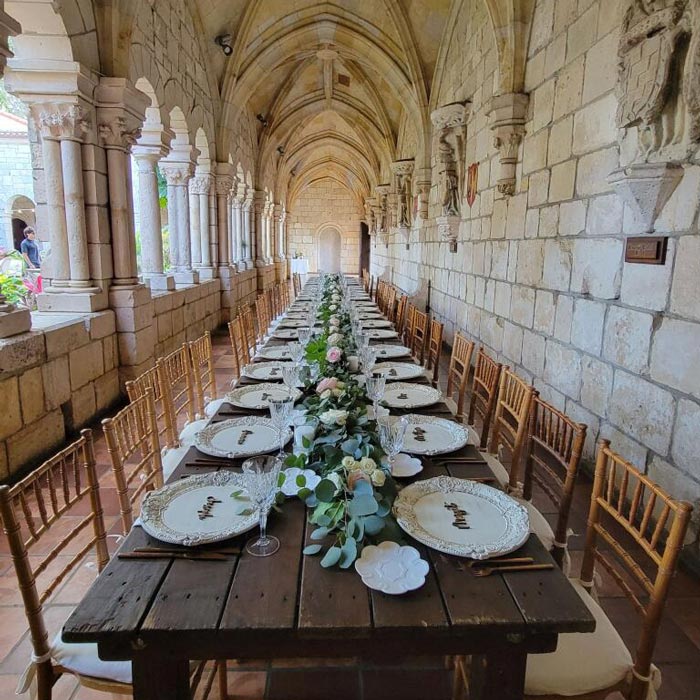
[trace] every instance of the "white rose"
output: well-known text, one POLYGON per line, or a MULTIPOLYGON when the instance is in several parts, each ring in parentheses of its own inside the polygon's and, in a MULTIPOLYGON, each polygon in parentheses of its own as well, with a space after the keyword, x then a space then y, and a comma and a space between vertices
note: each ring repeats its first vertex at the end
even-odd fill
POLYGON ((339 333, 332 333, 328 338, 328 342, 332 345, 336 345, 343 340, 343 335, 339 333))
POLYGON ((333 396, 337 398, 338 397, 339 397, 343 394, 343 390, 338 388, 331 390, 333 396))
POLYGON ((332 312, 337 310, 337 305, 333 304, 332 303, 329 307, 329 310, 332 312))
POLYGON ((375 486, 380 487, 384 485, 386 478, 385 474, 382 470, 378 469, 371 474, 371 478, 372 482, 375 486))
POLYGON ((342 459, 342 466, 350 470, 354 468, 356 463, 356 462, 353 457, 349 456, 347 456, 342 459))
POLYGON ((360 461, 360 467, 362 471, 368 474, 372 474, 375 470, 377 466, 376 462, 371 458, 367 457, 363 457, 360 461))
POLYGON ((331 389, 326 389, 320 394, 320 398, 323 400, 331 397, 332 393, 331 389))
POLYGON ((325 425, 329 426, 335 424, 341 426, 346 424, 348 416, 348 411, 336 409, 331 409, 319 415, 319 420, 325 425))

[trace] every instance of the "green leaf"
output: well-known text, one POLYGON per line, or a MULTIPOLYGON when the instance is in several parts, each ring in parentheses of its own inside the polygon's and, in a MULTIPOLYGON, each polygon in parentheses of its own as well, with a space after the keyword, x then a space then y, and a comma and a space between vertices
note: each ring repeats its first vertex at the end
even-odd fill
POLYGON ((310 538, 313 540, 319 540, 325 538, 329 533, 328 527, 318 527, 311 533, 310 538))
POLYGON ((354 517, 376 514, 378 508, 378 504, 375 498, 370 495, 356 495, 350 502, 348 506, 348 512, 354 517))
POLYGON ((297 493, 298 498, 305 501, 307 498, 313 494, 312 490, 308 488, 301 488, 297 493))
POLYGON ((316 518, 316 522, 319 526, 328 527, 332 524, 332 518, 328 515, 324 514, 320 515, 316 518))
POLYGON ((350 567, 357 557, 357 542, 352 538, 348 538, 342 548, 339 566, 343 569, 346 569, 350 567))
POLYGON ((321 566, 325 568, 331 567, 337 564, 340 559, 341 555, 341 550, 338 546, 333 546, 327 551, 325 555, 321 561, 321 566))
POLYGON ((377 516, 383 517, 389 514, 391 507, 389 504, 382 500, 379 504, 376 513, 377 516))
POLYGON ((353 492, 356 498, 359 495, 373 495, 373 488, 371 484, 364 479, 356 482, 353 492))
POLYGON ((354 455, 358 448, 358 441, 355 439, 348 439, 341 444, 341 448, 343 452, 349 455, 354 455))
POLYGON ((277 488, 281 488, 285 482, 287 477, 286 473, 283 471, 281 471, 278 476, 277 483, 277 488))
POLYGON ((302 487, 306 486, 307 480, 306 481, 306 476, 302 474, 298 474, 296 478, 296 484, 297 486, 302 487))
POLYGON ((315 489, 315 494, 319 501, 330 502, 332 501, 336 491, 336 485, 330 479, 322 479, 315 489))
POLYGON ((322 545, 318 544, 307 545, 303 550, 304 555, 314 555, 319 553, 322 549, 322 545))
POLYGON ((368 535, 372 536, 377 534, 383 530, 385 526, 386 522, 383 518, 376 515, 371 515, 364 518, 364 523, 365 531, 368 535))

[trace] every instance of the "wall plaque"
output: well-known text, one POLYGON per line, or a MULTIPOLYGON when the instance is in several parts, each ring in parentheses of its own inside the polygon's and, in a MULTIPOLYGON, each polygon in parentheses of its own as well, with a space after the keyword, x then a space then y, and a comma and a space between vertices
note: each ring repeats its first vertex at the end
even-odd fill
POLYGON ((668 237, 654 237, 645 236, 641 237, 631 237, 626 239, 625 256, 625 263, 648 264, 661 265, 665 264, 668 237))

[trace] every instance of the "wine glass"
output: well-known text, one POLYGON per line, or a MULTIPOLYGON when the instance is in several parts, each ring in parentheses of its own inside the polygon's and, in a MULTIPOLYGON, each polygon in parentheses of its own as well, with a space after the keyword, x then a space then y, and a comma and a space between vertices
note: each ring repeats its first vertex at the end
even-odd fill
POLYGON ((320 366, 318 361, 313 361, 308 364, 309 378, 311 382, 316 382, 320 374, 320 366))
POLYGON ((356 344, 358 349, 367 348, 369 347, 370 337, 368 333, 362 331, 355 333, 356 344))
POLYGON ((376 352, 373 348, 366 347, 359 350, 358 356, 362 364, 362 368, 364 376, 367 378, 371 377, 372 371, 377 359, 376 352))
POLYGON ((283 367, 282 371, 283 381, 288 390, 288 394, 290 398, 293 396, 293 390, 297 387, 299 380, 299 366, 292 363, 286 363, 283 367))
POLYGON ((246 551, 254 556, 262 557, 274 554, 280 547, 279 539, 273 536, 268 536, 266 531, 268 514, 275 497, 282 461, 279 457, 270 455, 251 458, 244 461, 242 465, 242 471, 248 478, 248 490, 252 500, 259 513, 260 536, 255 541, 251 540, 246 545, 246 551))
POLYGON ((386 377, 382 375, 373 375, 366 378, 366 393, 368 397, 373 403, 373 408, 375 421, 379 415, 379 402, 384 396, 386 381, 386 377))
POLYGON ((380 441, 381 446, 389 458, 390 472, 393 473, 394 462, 403 447, 404 439, 408 424, 408 420, 403 416, 399 417, 386 415, 376 417, 380 441))
POLYGON ((277 428, 278 432, 280 446, 279 447, 279 457, 282 458, 283 454, 285 433, 291 423, 294 406, 294 398, 291 394, 290 389, 290 395, 282 398, 272 398, 268 399, 268 404, 272 423, 277 428))
POLYGON ((311 327, 298 327, 298 337, 300 343, 305 349, 311 339, 312 331, 311 327))
POLYGON ((304 357, 305 351, 304 345, 301 342, 296 341, 288 343, 289 352, 293 363, 296 365, 300 364, 304 357))

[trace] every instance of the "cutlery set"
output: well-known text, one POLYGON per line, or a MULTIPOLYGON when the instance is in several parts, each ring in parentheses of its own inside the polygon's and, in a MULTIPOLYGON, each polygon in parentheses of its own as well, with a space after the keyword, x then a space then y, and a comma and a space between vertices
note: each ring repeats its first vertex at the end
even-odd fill
MULTIPOLYGON (((510 573, 526 571, 536 571, 549 570, 554 568, 554 564, 550 563, 534 563, 533 557, 512 557, 508 558, 479 560, 473 560, 468 563, 466 567, 474 577, 486 577, 496 573, 510 573)), ((465 566, 461 563, 457 565, 461 572, 465 570, 465 566)))

